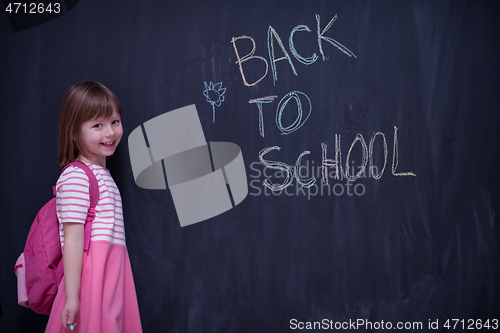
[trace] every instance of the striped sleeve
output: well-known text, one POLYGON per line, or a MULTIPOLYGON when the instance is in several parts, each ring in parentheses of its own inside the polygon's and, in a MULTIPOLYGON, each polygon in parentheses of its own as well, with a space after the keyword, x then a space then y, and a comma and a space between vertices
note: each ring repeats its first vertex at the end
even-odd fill
POLYGON ((56 204, 57 216, 60 223, 74 222, 75 223, 85 223, 87 217, 87 213, 90 206, 89 184, 89 180, 84 170, 76 167, 70 166, 62 173, 56 185, 57 192, 56 195, 56 204))

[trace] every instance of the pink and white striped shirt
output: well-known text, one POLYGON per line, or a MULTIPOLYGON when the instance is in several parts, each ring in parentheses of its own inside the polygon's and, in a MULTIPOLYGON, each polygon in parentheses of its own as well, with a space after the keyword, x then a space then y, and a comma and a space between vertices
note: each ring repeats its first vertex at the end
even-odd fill
MULTIPOLYGON (((95 175, 99 186, 99 199, 96 208, 96 214, 92 223, 91 234, 91 242, 98 241, 107 241, 116 244, 125 245, 125 235, 121 196, 115 182, 106 168, 96 165, 89 165, 89 167, 95 175)), ((70 166, 63 171, 56 184, 56 206, 59 223, 61 247, 64 245, 64 232, 63 223, 70 222, 81 223, 85 223, 90 204, 89 193, 89 180, 85 172, 81 169, 75 166, 70 166)))

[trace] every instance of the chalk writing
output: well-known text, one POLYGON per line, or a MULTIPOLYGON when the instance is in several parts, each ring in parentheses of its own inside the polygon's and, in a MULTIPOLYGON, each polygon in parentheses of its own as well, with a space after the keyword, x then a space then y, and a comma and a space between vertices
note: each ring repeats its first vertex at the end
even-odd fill
POLYGON ((273 184, 269 179, 265 179, 263 182, 264 185, 273 191, 278 191, 292 184, 293 178, 290 177, 293 173, 292 169, 287 163, 265 160, 263 158, 264 155, 273 150, 281 150, 280 146, 274 146, 272 147, 266 148, 260 151, 259 155, 259 159, 262 165, 264 165, 269 168, 274 169, 280 170, 286 172, 286 178, 283 184, 279 185, 273 184))
POLYGON ((291 59, 283 44, 281 39, 275 30, 275 29, 269 26, 268 33, 268 38, 267 43, 270 62, 272 67, 273 77, 274 86, 277 80, 277 76, 276 61, 287 60, 291 67, 293 74, 297 75, 295 68, 291 59), (283 53, 283 57, 275 59, 275 53, 273 39, 277 41, 283 53))
MULTIPOLYGON (((235 53, 237 59, 235 63, 238 64, 243 83, 247 86, 254 86, 267 76, 268 72, 268 61, 261 56, 254 55, 256 48, 255 39, 249 36, 243 35, 238 37, 232 37, 231 42, 233 46, 235 53), (265 71, 263 75, 253 83, 248 83, 243 67, 243 63, 250 60, 259 60, 265 63, 265 71), (241 57, 235 42, 246 39, 250 40, 252 44, 252 48, 248 55, 241 57)), ((298 75, 292 60, 283 43, 281 38, 275 29, 270 25, 267 32, 267 42, 269 61, 271 65, 273 76, 273 84, 276 85, 278 75, 277 71, 276 62, 283 60, 287 61, 293 73, 298 75), (283 56, 276 58, 275 46, 276 42, 283 56)), ((326 33, 337 19, 337 15, 334 16, 325 27, 321 31, 320 19, 320 15, 316 14, 315 16, 317 24, 317 42, 319 51, 324 62, 328 59, 325 55, 323 48, 323 42, 326 41, 335 47, 347 56, 356 58, 355 54, 346 47, 333 38, 325 36, 326 33)), ((293 40, 294 34, 301 31, 312 32, 310 28, 306 25, 298 25, 291 30, 289 38, 289 49, 293 56, 302 64, 309 65, 316 61, 318 57, 315 52, 311 57, 306 58, 300 55, 296 49, 293 40)))
POLYGON ((392 170, 392 174, 395 176, 416 176, 416 174, 412 172, 406 172, 396 173, 396 171, 398 164, 398 142, 397 133, 398 129, 395 125, 394 128, 394 140, 393 151, 392 170))
POLYGON ((260 56, 254 56, 256 45, 254 39, 251 37, 243 35, 239 37, 233 37, 231 41, 237 58, 238 60, 235 62, 238 64, 241 76, 242 76, 243 82, 246 86, 251 86, 255 85, 261 81, 267 75, 268 71, 268 64, 266 59, 260 56), (248 61, 252 59, 256 59, 264 61, 265 65, 265 71, 264 75, 254 82, 252 83, 248 83, 244 73, 242 63, 248 61), (252 43, 252 50, 248 54, 243 57, 240 57, 236 45, 236 41, 242 39, 249 39, 252 43))
MULTIPOLYGON (((370 161, 369 175, 376 179, 380 179, 384 173, 388 152, 385 136, 382 132, 373 133, 368 149, 368 147, 362 134, 358 133, 352 143, 347 154, 345 166, 345 176, 349 182, 354 182, 360 178, 366 176, 368 161, 370 161), (377 136, 382 136, 384 144, 384 165, 381 172, 376 172, 377 167, 373 165, 374 143, 377 136), (354 166, 350 169, 349 164, 351 153, 357 142, 361 145, 362 153, 362 159, 361 164, 357 167, 359 170, 355 175, 354 166)), ((308 179, 302 179, 301 169, 302 169, 301 163, 303 155, 309 155, 311 151, 303 151, 298 157, 293 168, 286 163, 268 160, 264 159, 264 155, 274 150, 282 150, 278 145, 261 150, 259 154, 259 162, 267 168, 281 170, 281 176, 286 178, 282 184, 278 185, 272 183, 268 177, 261 183, 265 186, 273 191, 278 191, 290 186, 295 178, 300 186, 307 188, 313 186, 316 180, 314 176, 308 179)), ((343 179, 340 139, 340 134, 335 134, 335 159, 327 159, 327 143, 321 142, 322 156, 321 171, 323 184, 328 184, 328 167, 335 167, 335 172, 333 174, 334 179, 343 179)), ((397 127, 394 126, 393 173, 394 176, 416 176, 414 172, 395 173, 397 167, 398 161, 397 127)), ((310 172, 306 169, 308 176, 310 172)))
POLYGON ((350 181, 352 182, 360 178, 362 174, 363 174, 366 167, 368 161, 367 158, 367 148, 366 143, 363 136, 361 134, 357 134, 355 139, 352 143, 347 155, 346 162, 346 178, 350 181), (354 177, 350 175, 349 170, 349 165, 350 155, 352 150, 354 146, 358 140, 361 144, 362 148, 362 166, 359 171, 354 177))
MULTIPOLYGON (((259 153, 259 163, 265 167, 264 172, 265 178, 262 182, 264 187, 274 192, 281 191, 292 185, 295 178, 298 188, 316 188, 317 192, 329 183, 329 177, 341 181, 347 179, 346 184, 349 190, 350 183, 368 175, 377 180, 383 176, 386 168, 389 150, 385 134, 381 132, 373 132, 368 145, 361 132, 356 135, 347 152, 345 165, 342 160, 341 139, 341 134, 334 134, 334 158, 328 158, 328 146, 326 142, 321 142, 321 166, 316 167, 321 169, 321 181, 323 185, 317 186, 313 167, 313 176, 309 178, 309 160, 303 161, 304 155, 311 155, 310 151, 306 150, 300 153, 294 164, 264 159, 265 155, 275 150, 282 150, 278 145, 262 149, 259 153), (357 142, 361 150, 361 159, 357 173, 353 162, 352 169, 349 164, 357 142), (383 162, 382 168, 378 171, 381 163, 381 156, 374 160, 374 155, 378 154, 380 150, 374 151, 375 141, 382 138, 383 162), (265 169, 272 169, 276 170, 274 177, 280 179, 281 183, 273 183, 266 174, 265 169), (329 168, 334 168, 333 172, 329 173, 329 168), (302 173, 305 168, 307 175, 302 173)), ((306 25, 300 24, 295 26, 290 32, 288 40, 289 53, 278 33, 270 24, 267 31, 267 37, 268 59, 255 55, 256 43, 252 37, 244 35, 230 39, 236 55, 236 60, 244 85, 249 86, 254 86, 263 80, 268 73, 270 63, 274 87, 278 79, 277 63, 281 61, 289 65, 293 75, 298 75, 293 58, 303 65, 311 65, 317 61, 320 54, 323 61, 330 59, 325 55, 324 46, 330 44, 347 56, 356 58, 355 54, 345 46, 327 35, 339 16, 335 15, 322 29, 320 14, 315 14, 316 24, 316 41, 319 53, 309 51, 310 56, 304 56, 297 51, 294 40, 297 33, 305 32, 310 33, 314 32, 306 25), (245 56, 241 57, 238 50, 245 44, 244 40, 250 41, 251 49, 245 56), (251 73, 253 82, 249 82, 243 64, 251 60, 255 60, 246 69, 251 73), (266 69, 261 76, 255 80, 260 74, 258 65, 263 61, 266 69)), ((312 110, 312 104, 310 98, 305 93, 298 91, 291 91, 282 98, 276 108, 275 122, 282 135, 290 134, 301 128, 310 117, 312 110), (284 114, 286 110, 290 111, 288 104, 293 98, 297 107, 297 115, 290 124, 284 124, 284 114)), ((261 137, 265 137, 264 128, 263 104, 271 103, 279 96, 274 95, 251 99, 247 103, 256 104, 259 112, 259 132, 261 137)), ((398 128, 394 125, 394 134, 392 164, 392 176, 416 176, 415 172, 396 172, 399 160, 398 135, 398 128)), ((208 101, 213 105, 215 118, 215 100, 208 97, 208 93, 204 93, 208 101)), ((210 86, 205 83, 208 91, 210 86)))
POLYGON ((309 98, 306 94, 299 91, 292 91, 283 97, 279 103, 276 114, 276 124, 282 133, 283 134, 289 134, 293 132, 298 129, 306 122, 310 115, 312 110, 312 106, 311 102, 309 98), (285 127, 282 123, 282 116, 285 109, 288 103, 292 98, 296 101, 297 107, 297 116, 294 122, 290 125, 285 127), (307 115, 303 120, 303 107, 299 95, 301 95, 305 97, 308 103, 308 110, 307 115))
POLYGON ((314 185, 316 181, 316 177, 312 177, 306 180, 302 180, 300 177, 300 163, 303 156, 307 154, 310 154, 310 151, 305 151, 301 153, 297 159, 294 170, 296 179, 299 184, 303 187, 308 188, 314 185))
POLYGON ((376 132, 378 133, 374 133, 370 141, 369 150, 369 159, 370 167, 369 165, 371 176, 375 179, 380 179, 384 173, 387 161, 388 152, 387 143, 385 136, 382 132, 376 132), (375 138, 379 135, 381 135, 383 139, 384 157, 384 164, 382 169, 379 174, 375 174, 374 170, 373 159, 373 148, 375 140, 375 138))
POLYGON ((340 138, 340 134, 335 134, 335 159, 327 159, 327 143, 321 143, 322 151, 322 181, 328 185, 328 167, 335 167, 335 174, 334 178, 337 179, 343 180, 343 173, 341 159, 340 138))
POLYGON ((300 31, 304 31, 311 32, 311 31, 308 26, 304 25, 299 25, 292 29, 289 39, 289 47, 291 52, 298 61, 306 65, 309 65, 315 62, 318 58, 318 57, 315 52, 311 57, 305 58, 303 57, 296 51, 295 46, 293 40, 293 36, 295 32, 300 31))
POLYGON ((336 20, 337 19, 337 15, 334 16, 327 25, 320 33, 320 17, 317 13, 316 15, 317 27, 318 45, 319 49, 324 61, 327 59, 324 54, 322 45, 322 41, 324 40, 330 43, 341 51, 348 56, 356 58, 356 56, 351 51, 341 44, 332 38, 323 36, 326 31, 331 27, 336 20))
POLYGON ((264 137, 264 126, 263 121, 262 104, 265 103, 271 103, 274 99, 278 97, 279 96, 265 96, 267 97, 263 97, 249 100, 249 103, 256 103, 259 111, 259 131, 261 136, 264 137))
POLYGON ((212 81, 208 84, 204 81, 205 89, 202 94, 206 97, 206 101, 212 105, 213 111, 213 122, 215 122, 215 106, 220 106, 221 104, 224 100, 224 93, 226 92, 226 88, 222 88, 222 82, 215 84, 212 81))

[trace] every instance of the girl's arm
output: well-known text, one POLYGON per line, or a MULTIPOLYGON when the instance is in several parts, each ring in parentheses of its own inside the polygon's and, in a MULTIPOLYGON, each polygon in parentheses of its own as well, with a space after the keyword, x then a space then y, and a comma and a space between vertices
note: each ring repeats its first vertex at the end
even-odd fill
POLYGON ((66 300, 65 306, 61 315, 62 324, 64 328, 69 329, 69 325, 76 325, 77 321, 77 315, 79 308, 80 284, 83 258, 84 244, 84 223, 73 223, 69 222, 64 224, 64 244, 63 255, 64 277, 66 300))

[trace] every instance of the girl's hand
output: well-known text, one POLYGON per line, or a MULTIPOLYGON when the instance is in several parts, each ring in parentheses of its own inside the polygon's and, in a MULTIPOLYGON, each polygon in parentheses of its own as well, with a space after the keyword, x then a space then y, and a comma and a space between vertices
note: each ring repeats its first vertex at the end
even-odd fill
POLYGON ((67 301, 65 305, 61 314, 61 319, 63 328, 70 330, 73 330, 76 325, 77 325, 78 319, 77 315, 79 308, 79 302, 77 301, 67 301), (72 329, 69 325, 73 325, 72 329))
POLYGON ((67 329, 73 330, 69 325, 73 325, 73 329, 77 322, 77 314, 79 310, 79 300, 81 276, 84 241, 84 224, 67 222, 68 223, 64 223, 64 230, 65 240, 63 254, 64 276, 64 280, 66 300, 65 305, 61 314, 62 326, 67 329))

